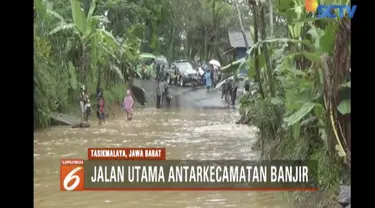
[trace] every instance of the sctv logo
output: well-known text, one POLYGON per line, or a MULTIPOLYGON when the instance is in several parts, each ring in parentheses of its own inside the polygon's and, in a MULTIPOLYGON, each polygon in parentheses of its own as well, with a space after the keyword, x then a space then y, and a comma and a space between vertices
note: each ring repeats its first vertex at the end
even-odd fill
POLYGON ((350 19, 353 18, 357 7, 357 5, 349 6, 351 5, 319 5, 317 0, 305 0, 305 8, 307 12, 316 12, 318 18, 343 18, 347 15, 350 19))

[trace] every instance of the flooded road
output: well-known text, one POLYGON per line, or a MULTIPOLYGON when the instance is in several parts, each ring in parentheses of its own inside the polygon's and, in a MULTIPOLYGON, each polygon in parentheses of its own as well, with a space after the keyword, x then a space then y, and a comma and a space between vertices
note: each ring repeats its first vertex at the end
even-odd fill
POLYGON ((91 128, 83 129, 73 129, 67 126, 58 126, 34 132, 34 202, 36 208, 103 208, 107 207, 116 208, 157 208, 220 208, 224 207, 257 208, 287 208, 286 204, 281 199, 281 193, 265 192, 186 192, 174 192, 170 191, 158 192, 65 192, 59 191, 59 170, 61 158, 87 158, 87 148, 92 147, 165 147, 167 151, 166 159, 206 159, 213 160, 240 159, 255 160, 259 158, 259 153, 253 151, 251 147, 255 141, 255 129, 247 126, 235 125, 234 121, 238 114, 236 110, 212 110, 175 108, 158 110, 148 108, 144 109, 136 109, 133 120, 129 122, 125 121, 125 116, 123 112, 119 113, 117 117, 108 119, 106 124, 99 126, 93 120, 91 128))

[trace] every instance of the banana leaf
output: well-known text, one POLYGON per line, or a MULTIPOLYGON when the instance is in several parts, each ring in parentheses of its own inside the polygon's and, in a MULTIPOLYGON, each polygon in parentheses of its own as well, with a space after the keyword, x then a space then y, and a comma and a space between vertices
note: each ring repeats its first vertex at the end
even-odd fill
POLYGON ((228 80, 234 80, 236 77, 238 81, 245 81, 248 79, 243 75, 234 75, 232 76, 231 76, 223 80, 216 85, 215 89, 217 89, 221 88, 222 85, 228 80))
POLYGON ((241 58, 241 59, 235 61, 221 68, 221 72, 226 73, 231 73, 236 71, 239 67, 240 66, 245 62, 245 58, 241 58))

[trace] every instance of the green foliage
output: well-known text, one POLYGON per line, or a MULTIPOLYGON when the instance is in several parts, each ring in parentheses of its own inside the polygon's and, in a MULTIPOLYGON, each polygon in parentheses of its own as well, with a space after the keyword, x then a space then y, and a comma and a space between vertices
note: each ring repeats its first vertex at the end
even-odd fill
MULTIPOLYGON (((317 174, 320 187, 329 189, 334 188, 345 178, 346 156, 349 149, 347 144, 350 140, 350 135, 342 130, 346 125, 350 125, 350 121, 341 118, 350 114, 350 99, 340 100, 339 93, 342 88, 350 88, 350 83, 345 78, 349 76, 347 70, 339 66, 349 62, 349 59, 336 61, 337 57, 344 57, 339 53, 345 53, 346 49, 350 49, 350 42, 340 42, 335 38, 341 35, 345 36, 349 32, 339 27, 341 23, 337 21, 321 22, 312 18, 304 12, 302 1, 277 1, 276 12, 277 18, 285 20, 288 31, 288 38, 264 38, 250 48, 245 59, 238 68, 236 73, 245 68, 249 69, 248 78, 252 84, 251 89, 252 93, 241 98, 240 113, 246 115, 253 125, 260 128, 260 140, 264 141, 263 154, 268 155, 273 159, 291 159, 316 160, 319 167, 313 171, 317 174), (340 50, 335 50, 336 45, 345 46, 340 50), (256 78, 258 67, 260 80, 256 78), (259 52, 256 58, 254 52, 259 52)), ((265 30, 266 26, 258 23, 258 31, 265 30)), ((256 8, 264 6, 265 2, 257 2, 256 8)), ((265 14, 260 11, 258 19, 265 14)))
POLYGON ((337 108, 340 113, 344 115, 352 113, 351 112, 351 101, 349 100, 343 100, 338 106, 337 108))
MULTIPOLYGON (((229 57, 219 57, 227 48, 227 32, 228 26, 236 25, 236 14, 230 2, 215 0, 170 1, 166 0, 111 0, 107 1, 99 0, 86 1, 72 0, 34 0, 37 14, 34 25, 35 39, 35 78, 35 127, 43 127, 48 125, 49 114, 53 112, 62 112, 69 111, 68 106, 73 105, 77 102, 79 85, 84 84, 95 94, 95 90, 99 86, 111 92, 118 86, 124 87, 125 81, 135 70, 139 53, 146 48, 151 48, 153 54, 166 56, 170 60, 184 58, 195 59, 222 58, 225 63, 229 57), (181 38, 182 34, 186 38, 181 38), (144 47, 145 43, 149 47, 144 47)), ((109 100, 116 102, 118 95, 114 95, 109 100)))
POLYGON ((35 52, 34 57, 35 61, 34 78, 35 87, 34 104, 35 102, 34 123, 34 127, 44 127, 48 125, 49 119, 49 115, 54 112, 64 112, 70 110, 68 106, 77 104, 79 85, 84 83, 89 88, 93 95, 96 95, 96 87, 101 86, 106 90, 110 106, 112 101, 118 103, 119 97, 123 96, 125 85, 125 76, 132 71, 131 67, 131 63, 137 56, 137 51, 133 49, 139 46, 135 38, 129 38, 121 43, 109 32, 99 26, 105 22, 103 16, 94 15, 96 7, 96 0, 92 1, 86 17, 79 0, 63 1, 69 4, 70 13, 65 11, 60 14, 56 11, 62 11, 58 8, 55 8, 53 3, 41 0, 35 0, 36 9, 38 14, 34 25, 35 35, 34 40, 35 52), (116 91, 116 86, 122 89, 116 91), (112 94, 117 92, 117 96, 112 94))
POLYGON ((351 82, 345 79, 348 75, 345 63, 350 61, 341 58, 350 56, 345 54, 346 49, 350 49, 350 44, 343 28, 346 20, 318 20, 305 12, 303 0, 257 1, 250 13, 247 1, 238 2, 241 13, 237 14, 233 1, 207 0, 175 1, 163 0, 93 0, 85 13, 81 0, 62 0, 58 1, 34 0, 37 14, 34 25, 34 92, 34 127, 44 127, 48 125, 49 115, 53 112, 66 112, 72 104, 76 107, 79 84, 85 84, 94 97, 97 87, 104 87, 107 106, 118 105, 123 98, 126 87, 126 81, 130 74, 134 73, 140 52, 150 52, 156 55, 164 55, 170 60, 184 58, 195 60, 219 59, 223 64, 231 62, 230 56, 221 56, 228 47, 228 30, 238 29, 238 16, 242 14, 245 30, 249 29, 253 40, 262 34, 258 42, 252 44, 245 58, 238 63, 238 67, 228 67, 227 71, 237 73, 243 69, 248 69, 248 80, 252 83, 250 91, 255 92, 241 97, 240 113, 246 115, 252 124, 259 127, 261 138, 265 145, 265 154, 275 151, 272 158, 285 159, 313 159, 318 161, 317 173, 322 187, 331 188, 338 184, 349 148, 350 134, 343 130, 351 122, 342 118, 351 114, 350 98, 340 99, 338 95, 340 90, 351 87, 351 82), (149 47, 153 51, 141 51, 149 47))

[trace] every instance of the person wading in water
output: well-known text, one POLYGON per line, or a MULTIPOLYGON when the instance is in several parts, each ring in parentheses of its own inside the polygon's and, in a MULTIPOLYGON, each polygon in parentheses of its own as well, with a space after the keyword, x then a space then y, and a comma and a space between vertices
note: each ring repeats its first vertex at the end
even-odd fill
POLYGON ((213 65, 210 65, 210 72, 211 80, 212 84, 211 82, 211 87, 212 89, 215 88, 215 69, 213 65))
POLYGON ((123 104, 124 108, 125 112, 126 110, 127 120, 129 121, 133 120, 132 119, 134 103, 133 96, 132 98, 131 92, 132 91, 128 90, 126 92, 126 98, 125 96, 123 104))
POLYGON ((159 109, 160 108, 161 96, 162 90, 161 92, 160 84, 159 75, 161 70, 160 67, 161 67, 160 64, 157 64, 156 67, 156 75, 155 80, 156 96, 156 109, 159 109))
POLYGON ((230 80, 226 79, 221 87, 222 87, 222 92, 221 99, 223 99, 224 97, 225 101, 229 101, 229 97, 231 92, 231 85, 230 80))
MULTIPOLYGON (((164 80, 160 82, 159 87, 161 91, 161 106, 166 107, 170 105, 170 102, 172 97, 169 93, 169 86, 166 78, 166 76, 164 80)), ((164 67, 163 65, 162 67, 164 67)))
POLYGON ((210 68, 210 66, 206 71, 205 76, 205 80, 207 91, 208 92, 211 90, 212 86, 212 75, 211 77, 212 72, 210 68))
POLYGON ((88 92, 84 85, 81 86, 80 97, 80 103, 81 119, 81 123, 89 122, 88 121, 88 115, 85 114, 88 114, 87 109, 89 106, 89 101, 90 103, 89 96, 88 92))
POLYGON ((161 104, 162 104, 164 100, 163 101, 163 96, 165 92, 167 85, 166 81, 164 80, 165 78, 164 69, 164 65, 158 64, 156 66, 156 76, 155 80, 156 84, 156 93, 157 97, 156 102, 156 107, 157 109, 161 108, 161 104))
POLYGON ((238 81, 239 81, 237 77, 235 76, 233 79, 231 86, 231 105, 234 106, 235 104, 235 103, 237 96, 238 81))

